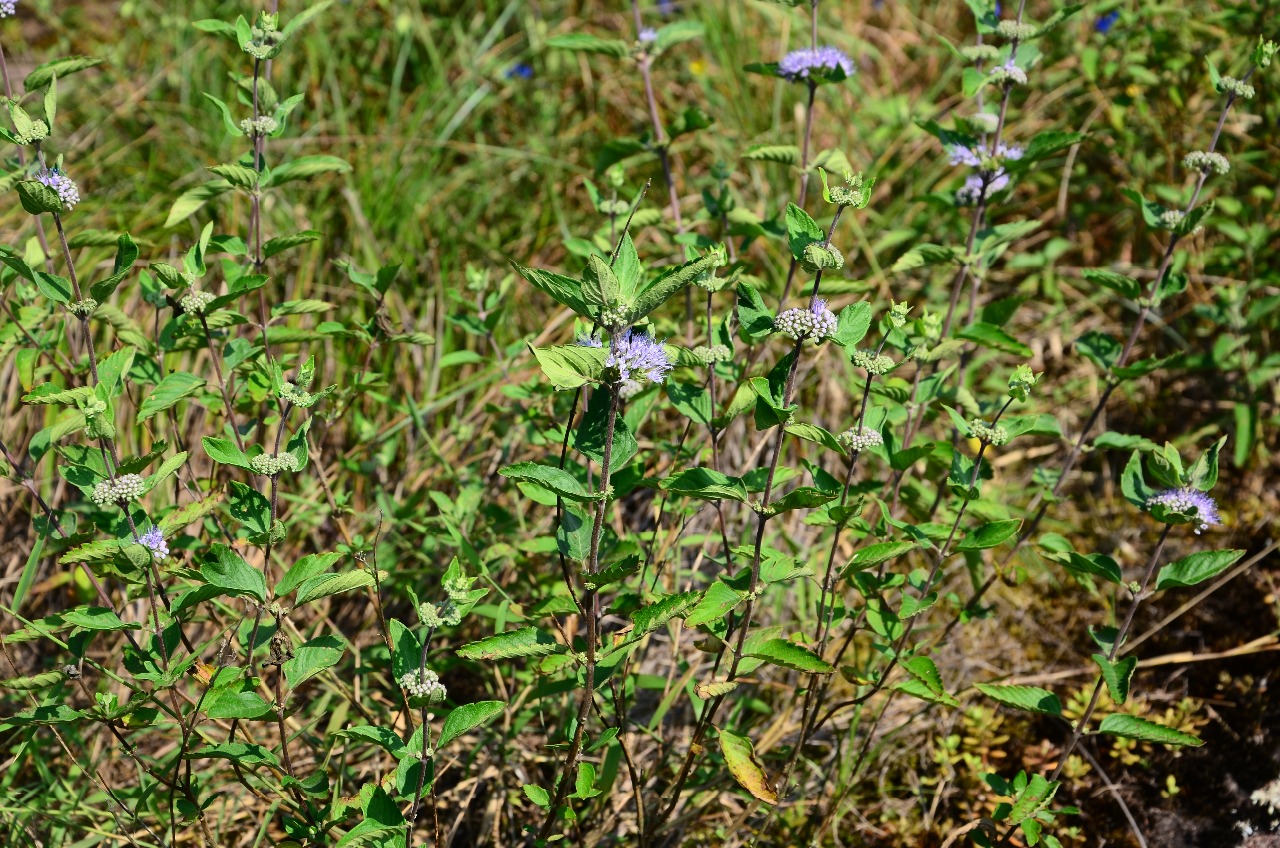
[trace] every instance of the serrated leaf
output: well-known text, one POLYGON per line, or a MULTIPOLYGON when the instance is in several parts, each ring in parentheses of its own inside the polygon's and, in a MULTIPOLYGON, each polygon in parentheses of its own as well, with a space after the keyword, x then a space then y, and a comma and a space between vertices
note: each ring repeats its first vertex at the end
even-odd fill
POLYGON ((956 547, 956 551, 970 551, 988 549, 996 546, 1015 536, 1021 527, 1021 519, 1011 519, 987 523, 968 533, 965 537, 956 547))
POLYGON ((700 698, 704 700, 709 700, 727 694, 737 688, 738 684, 737 681, 711 681, 695 685, 695 693, 700 698))
POLYGON ((771 639, 758 646, 747 655, 759 659, 790 669, 815 674, 829 674, 834 672, 835 668, 812 651, 802 646, 783 639, 771 639))
POLYGON ((354 589, 374 585, 374 579, 371 571, 361 569, 341 574, 323 574, 304 581, 297 588, 296 607, 327 597, 354 589))
POLYGON ((719 739, 722 753, 730 772, 738 783, 753 796, 762 802, 773 805, 777 803, 777 795, 754 752, 751 742, 747 737, 724 730, 719 730, 719 739))
POLYGON ((213 758, 230 760, 242 766, 270 765, 280 770, 280 764, 273 752, 260 745, 235 742, 208 746, 186 753, 185 757, 189 759, 198 759, 213 758))
POLYGON ((1169 745, 1199 747, 1204 742, 1193 735, 1164 726, 1148 720, 1129 715, 1115 714, 1104 718, 1100 724, 1098 732, 1142 741, 1169 745))
POLYGON ((947 693, 934 691, 928 685, 918 678, 911 678, 897 683, 891 688, 930 703, 934 703, 951 707, 958 707, 959 703, 954 697, 947 693))
POLYGON ((272 169, 267 184, 271 186, 277 186, 289 182, 328 173, 349 173, 353 167, 341 158, 330 155, 309 155, 287 162, 272 169))
POLYGON ((265 258, 270 258, 286 250, 321 239, 322 235, 319 231, 307 230, 302 232, 270 239, 263 246, 263 254, 265 258))
POLYGON ((467 659, 488 660, 507 659, 516 657, 541 656, 562 650, 562 646, 550 635, 534 627, 526 627, 503 633, 461 646, 455 651, 458 656, 467 659))
POLYGON ((205 380, 187 372, 175 371, 163 378, 145 397, 139 408, 137 420, 141 422, 170 408, 180 401, 197 393, 207 384, 205 380))
POLYGON ((684 614, 696 606, 702 597, 702 592, 692 591, 668 596, 652 604, 642 607, 631 614, 631 619, 637 636, 654 631, 676 617, 684 614))
POLYGON ((436 747, 441 748, 465 734, 489 722, 505 710, 506 704, 502 701, 482 701, 460 706, 450 712, 444 721, 436 747))
POLYGON ((741 478, 730 477, 712 469, 696 467, 684 470, 663 480, 660 485, 663 490, 677 494, 707 500, 719 500, 728 499, 746 503, 748 499, 748 493, 741 478))
POLYGON ((543 372, 556 388, 561 390, 576 388, 599 378, 607 355, 605 349, 582 346, 559 346, 542 348, 530 347, 543 372))
POLYGON ((757 161, 766 161, 795 166, 801 160, 801 151, 796 145, 755 145, 750 147, 742 154, 742 158, 757 161))
POLYGON ((1156 578, 1156 591, 1194 586, 1218 575, 1241 559, 1245 554, 1245 550, 1218 550, 1193 553, 1161 568, 1156 578))
POLYGON ((275 589, 275 595, 283 598, 304 582, 325 572, 343 558, 344 554, 336 552, 327 552, 304 556, 289 568, 275 589))
POLYGON ((546 39, 546 46, 550 48, 605 55, 617 58, 625 58, 629 53, 629 48, 626 42, 619 40, 606 40, 590 34, 581 32, 558 34, 546 39))
POLYGON ((250 566, 231 548, 222 544, 214 544, 211 549, 215 561, 203 565, 200 570, 201 574, 205 581, 231 594, 250 596, 265 604, 267 597, 267 589, 265 580, 260 572, 250 566))
POLYGON ((974 687, 985 695, 1007 706, 1027 711, 1050 715, 1061 716, 1062 707, 1057 695, 1039 687, 1016 685, 996 685, 977 683, 974 687))
POLYGON ((1129 695, 1131 679, 1137 665, 1137 658, 1131 657, 1113 662, 1108 660, 1104 654, 1093 654, 1092 658, 1099 667, 1112 698, 1119 705, 1124 704, 1129 695))
POLYGON ((86 56, 71 56, 53 60, 39 65, 28 74, 23 83, 25 91, 29 93, 39 90, 49 84, 55 77, 64 78, 72 74, 99 65, 105 60, 86 56))
POLYGON ((598 500, 603 496, 599 493, 589 493, 574 477, 564 470, 554 467, 531 462, 523 462, 501 468, 498 473, 515 481, 533 483, 543 487, 567 499, 580 502, 598 500))
POLYGON ((856 552, 841 572, 843 577, 887 562, 905 554, 916 548, 919 543, 911 540, 901 540, 873 544, 856 552))
POLYGON ((294 656, 283 664, 282 668, 290 687, 295 688, 313 676, 336 665, 340 660, 345 650, 345 644, 339 637, 327 635, 314 638, 294 648, 294 656))
POLYGON ((196 186, 183 192, 174 202, 165 221, 164 228, 170 228, 181 222, 202 208, 209 201, 231 190, 233 186, 225 180, 219 179, 196 186))

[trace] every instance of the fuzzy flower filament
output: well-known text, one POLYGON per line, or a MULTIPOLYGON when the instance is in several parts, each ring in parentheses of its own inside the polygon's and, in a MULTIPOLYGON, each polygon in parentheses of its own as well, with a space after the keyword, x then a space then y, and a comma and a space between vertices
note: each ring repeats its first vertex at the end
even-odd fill
POLYGON ((812 339, 819 341, 836 333, 839 319, 827 308, 826 301, 816 297, 808 308, 792 308, 779 313, 774 322, 774 326, 777 331, 795 340, 812 339))
POLYGON ((159 528, 154 526, 139 537, 139 542, 146 547, 151 550, 154 559, 158 561, 166 558, 169 554, 169 548, 162 532, 159 528))
POLYGON ((17 0, 0 0, 0 19, 12 16, 16 14, 16 10, 17 0))
POLYGON ((778 63, 778 75, 793 82, 808 79, 812 73, 826 74, 840 69, 846 78, 857 72, 854 63, 843 51, 831 46, 824 46, 814 49, 802 49, 790 52, 778 63))
POLYGON ((1206 493, 1190 488, 1164 489, 1146 500, 1147 511, 1152 511, 1153 507, 1160 507, 1164 515, 1157 516, 1158 520, 1173 524, 1182 523, 1194 523, 1198 525, 1194 532, 1198 535, 1212 525, 1222 524, 1216 501, 1206 493))
POLYGON ((640 375, 655 383, 662 383, 673 366, 662 345, 646 333, 637 333, 630 327, 612 340, 609 355, 605 361, 605 367, 616 375, 612 382, 616 384, 625 384, 640 375))
POLYGON ((65 211, 71 211, 81 198, 78 188, 74 182, 55 167, 51 169, 43 169, 36 175, 36 180, 56 192, 63 206, 65 211))

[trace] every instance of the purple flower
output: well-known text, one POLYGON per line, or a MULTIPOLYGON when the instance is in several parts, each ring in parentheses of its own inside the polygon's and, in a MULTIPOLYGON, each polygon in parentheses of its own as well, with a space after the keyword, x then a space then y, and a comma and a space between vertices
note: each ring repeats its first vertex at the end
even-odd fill
POLYGON ((155 560, 162 560, 169 555, 169 549, 163 534, 161 530, 154 526, 139 538, 140 543, 151 550, 155 560))
POLYGON ((657 29, 651 27, 645 27, 639 30, 638 39, 641 44, 651 44, 657 41, 658 37, 657 29))
POLYGON ((658 0, 657 6, 659 13, 665 17, 673 14, 676 10, 673 0, 658 0))
POLYGON ((16 8, 17 0, 0 0, 0 18, 12 16, 16 14, 16 8))
POLYGON ((42 169, 36 176, 37 181, 54 190, 58 195, 66 211, 70 211, 81 200, 77 185, 56 167, 51 169, 42 169))
POLYGON ((1108 33, 1120 17, 1120 13, 1117 9, 1098 17, 1095 23, 1095 30, 1099 33, 1104 35, 1108 33))
POLYGON ((1194 531, 1198 534, 1212 525, 1218 525, 1222 523, 1215 500, 1206 493, 1190 488, 1164 490, 1149 498, 1146 503, 1148 510, 1157 505, 1163 507, 1166 512, 1174 513, 1189 518, 1194 518, 1199 527, 1194 531))
POLYGON ((615 382, 623 383, 632 379, 633 374, 641 373, 651 381, 657 383, 662 382, 673 365, 666 355, 663 345, 644 333, 635 333, 633 329, 628 329, 613 340, 610 347, 610 353, 605 362, 606 368, 615 370, 618 376, 615 382))
POLYGON ((596 348, 601 348, 603 345, 602 341, 587 334, 577 336, 575 343, 578 346, 596 348))
POLYGON ((972 174, 966 178, 964 185, 956 191, 956 203, 962 206, 970 206, 977 205, 980 201, 994 193, 1004 190, 1009 185, 1009 178, 1004 169, 1000 169, 991 177, 984 190, 982 175, 972 174))
MULTIPOLYGON (((949 145, 950 164, 955 165, 965 165, 976 168, 981 166, 987 155, 985 150, 971 148, 957 144, 949 145)), ((1024 152, 1020 146, 1001 143, 997 146, 994 158, 1016 160, 1020 159, 1024 152)))
POLYGON ((529 63, 518 63, 507 70, 504 75, 508 79, 519 77, 517 78, 528 80, 534 76, 534 69, 529 63))
POLYGON ((812 72, 830 72, 841 69, 846 77, 851 76, 857 71, 852 60, 843 51, 831 46, 824 46, 816 49, 802 49, 790 52, 779 62, 777 72, 779 76, 795 81, 808 78, 812 72))

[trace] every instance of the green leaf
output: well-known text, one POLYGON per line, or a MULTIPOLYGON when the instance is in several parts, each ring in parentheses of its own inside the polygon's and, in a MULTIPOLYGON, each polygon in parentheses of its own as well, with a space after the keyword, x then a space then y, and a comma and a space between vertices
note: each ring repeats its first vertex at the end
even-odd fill
POLYGON ((1199 747, 1204 742, 1193 735, 1167 727, 1148 720, 1129 715, 1113 714, 1102 719, 1098 732, 1137 740, 1175 746, 1184 746, 1199 747))
POLYGON ((1025 821, 1048 805, 1060 784, 1056 782, 1051 783, 1041 775, 1034 773, 1023 789, 1018 794, 1008 814, 1007 821, 1010 826, 1015 826, 1025 821))
POLYGON ((773 330, 774 316, 755 287, 745 282, 740 282, 737 288, 737 312, 741 331, 749 340, 756 341, 770 334, 773 330))
POLYGON ((336 665, 340 660, 345 650, 345 643, 335 635, 325 635, 311 639, 294 649, 294 656, 283 664, 283 670, 290 687, 295 688, 313 676, 336 665))
MULTIPOLYGON (((228 133, 235 137, 239 137, 244 135, 244 133, 232 116, 229 107, 221 100, 206 92, 202 92, 203 96, 215 105, 221 116, 225 127, 228 133)), ((221 24, 221 22, 205 22, 208 23, 217 23, 221 24)), ((234 33, 234 28, 229 29, 234 33)), ((222 26, 229 26, 223 23, 222 26)))
POLYGON ((298 560, 294 565, 290 567, 275 589, 275 597, 284 597, 290 593, 302 583, 326 571, 343 558, 345 554, 334 552, 327 552, 307 555, 298 560))
POLYGON ((323 574, 306 580, 297 587, 295 605, 299 606, 344 592, 373 585, 375 581, 371 571, 362 569, 341 574, 323 574))
POLYGON ((831 337, 835 343, 848 348, 854 348, 861 342, 866 335, 870 327, 872 319, 872 308, 870 303, 865 300, 845 307, 839 314, 836 333, 831 337))
POLYGON ((269 749, 257 744, 234 742, 208 746, 185 753, 187 759, 203 759, 210 758, 230 760, 242 766, 269 765, 278 769, 282 768, 276 757, 269 749))
POLYGON ((229 440, 208 436, 204 436, 202 441, 206 454, 216 462, 234 466, 249 470, 250 466, 249 457, 241 451, 229 440))
POLYGON ((719 733, 719 742, 727 767, 737 782, 753 796, 764 803, 772 805, 777 803, 778 797, 753 749, 749 738, 721 729, 719 733))
POLYGON ((1245 550, 1220 550, 1193 553, 1161 568, 1156 578, 1156 591, 1194 586, 1218 575, 1241 559, 1245 554, 1245 550))
POLYGON ((61 614, 65 622, 70 625, 93 631, 116 631, 128 629, 136 629, 141 625, 124 623, 111 609, 99 607, 79 607, 61 614))
POLYGON ((580 502, 598 500, 602 498, 602 493, 588 493, 582 485, 569 473, 556 467, 530 462, 523 462, 500 468, 498 474, 519 482, 535 483, 567 499, 580 502))
POLYGON ((763 144, 751 146, 742 154, 742 158, 757 161, 766 161, 795 166, 801 161, 801 149, 794 145, 773 145, 763 144))
POLYGON ((503 633, 461 646, 455 651, 458 656, 466 659, 493 660, 532 656, 541 656, 562 650, 562 646, 549 634, 534 627, 527 627, 503 633))
POLYGON ((506 703, 502 701, 481 701, 457 707, 446 717, 436 744, 436 748, 441 748, 467 733, 491 721, 506 709, 506 703))
POLYGON ((530 347, 543 372, 556 388, 562 390, 576 388, 590 382, 598 380, 603 370, 607 353, 604 349, 577 345, 541 348, 530 347))
POLYGON ((709 270, 718 266, 722 260, 713 252, 707 255, 665 270, 639 293, 632 308, 632 322, 637 321, 646 316, 667 301, 671 296, 696 280, 709 270))
POLYGON ((196 186, 183 192, 174 202, 164 224, 165 228, 170 228, 183 221, 201 209, 209 201, 231 190, 231 184, 224 180, 219 179, 196 186))
POLYGON ((1141 296, 1142 288, 1139 282, 1123 274, 1106 269, 1084 269, 1082 274, 1085 279, 1112 290, 1131 300, 1136 300, 1141 296))
MULTIPOLYGON (((592 391, 588 406, 575 433, 574 448, 599 463, 603 463, 612 388, 601 386, 592 391)), ((622 415, 616 415, 615 420, 610 465, 611 473, 616 473, 639 451, 638 443, 622 415)))
POLYGON ((39 65, 28 74, 23 83, 25 91, 29 93, 39 90, 52 82, 55 76, 63 79, 71 74, 99 65, 105 60, 86 56, 71 56, 50 61, 39 65))
POLYGON ((745 599, 748 593, 727 584, 723 577, 712 582, 696 605, 688 613, 685 618, 686 626, 694 627, 720 620, 745 599))
POLYGON ((271 704, 250 688, 248 683, 240 682, 232 686, 214 689, 210 691, 204 702, 204 710, 207 716, 214 719, 259 719, 271 712, 271 704))
POLYGON ((557 35, 547 38, 545 43, 548 48, 570 50, 576 52, 591 53, 610 56, 616 58, 626 58, 629 53, 629 46, 622 40, 606 40, 587 33, 576 32, 557 35))
POLYGON ((921 267, 954 263, 959 258, 961 251, 957 248, 926 243, 912 247, 897 260, 890 269, 890 273, 897 273, 921 267))
POLYGON ((1113 700, 1119 705, 1123 705, 1127 699, 1130 691, 1131 678, 1137 666, 1137 657, 1130 657, 1114 662, 1109 661, 1105 654, 1092 654, 1092 659, 1098 665, 1113 700))
POLYGON ((1140 451, 1135 450, 1131 455, 1122 473, 1121 482, 1122 493, 1131 504, 1141 509, 1145 509, 1147 502, 1154 493, 1146 484, 1143 474, 1140 451))
POLYGON ((660 484, 662 489, 677 494, 707 500, 719 500, 728 499, 746 503, 748 499, 748 494, 742 478, 730 477, 712 469, 696 467, 682 471, 663 480, 660 484))
POLYGON ((947 693, 934 691, 928 685, 918 678, 911 678, 897 683, 891 688, 927 702, 952 707, 958 707, 959 703, 954 697, 947 693))
POLYGON ((388 626, 393 647, 392 656, 392 672, 397 681, 407 673, 419 671, 422 647, 418 636, 409 628, 397 619, 389 619, 388 626))
POLYGON ((180 401, 199 392, 206 384, 205 380, 187 372, 175 371, 164 377, 158 385, 147 394, 139 408, 137 420, 141 422, 170 408, 180 401))
POLYGON ((658 629, 675 617, 683 615, 696 606, 702 598, 703 592, 693 591, 666 596, 660 600, 636 610, 630 617, 637 637, 658 629))
POLYGON ((341 158, 330 155, 308 155, 288 162, 273 168, 265 185, 276 186, 293 181, 328 173, 349 173, 352 169, 351 165, 341 158))
POLYGON ((967 534, 963 540, 956 546, 956 551, 970 551, 988 549, 996 546, 1016 535, 1021 526, 1021 520, 1011 519, 988 523, 967 534))
POLYGON ((747 655, 790 669, 815 674, 829 674, 835 671, 834 667, 815 653, 804 647, 784 639, 771 639, 758 646, 747 655))
POLYGON ((222 544, 214 544, 211 549, 215 561, 203 565, 199 571, 206 582, 219 588, 230 594, 250 596, 265 604, 267 597, 267 589, 265 580, 260 572, 250 566, 231 548, 222 544))
POLYGON ((257 187, 259 180, 259 175, 257 171, 247 166, 234 163, 222 164, 206 167, 209 171, 224 179, 233 186, 242 189, 251 190, 257 187))
POLYGON ((590 319, 594 317, 589 303, 584 298, 579 281, 548 271, 528 268, 513 261, 512 264, 518 273, 537 288, 561 304, 570 308, 581 317, 590 319))
POLYGON ((1057 696, 1047 690, 1038 687, 1015 685, 996 685, 977 683, 974 687, 985 695, 1005 705, 1027 711, 1056 716, 1062 716, 1062 706, 1057 696))
POLYGON ((270 258, 287 250, 301 245, 320 240, 323 236, 319 231, 311 230, 301 232, 271 239, 263 245, 263 254, 265 258, 270 258))
POLYGON ((788 241, 792 256, 797 259, 802 259, 805 248, 811 244, 825 242, 825 233, 812 217, 804 210, 792 203, 788 203, 785 219, 788 241))
POLYGON ((1023 358, 1030 358, 1034 355, 1032 349, 1019 341, 999 327, 994 325, 982 322, 976 322, 956 333, 956 337, 962 339, 974 342, 978 345, 1023 358))
POLYGON ((48 213, 63 212, 62 200, 54 189, 35 180, 21 180, 14 185, 19 196, 20 202, 24 210, 33 215, 48 213))
POLYGON ((847 577, 852 574, 887 562, 905 554, 916 548, 919 543, 911 540, 901 540, 873 544, 856 552, 841 572, 841 575, 847 577))

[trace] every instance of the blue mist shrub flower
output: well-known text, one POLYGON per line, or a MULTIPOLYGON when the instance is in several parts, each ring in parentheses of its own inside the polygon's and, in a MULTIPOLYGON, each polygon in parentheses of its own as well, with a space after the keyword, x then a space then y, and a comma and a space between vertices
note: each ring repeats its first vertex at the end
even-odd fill
POLYGON ((99 506, 106 506, 110 504, 124 504, 136 500, 142 496, 145 485, 140 475, 136 474, 124 474, 113 480, 102 481, 96 484, 90 497, 93 502, 99 506))
POLYGON ((808 308, 794 308, 782 311, 774 320, 774 326, 777 331, 795 340, 810 338, 820 340, 829 336, 836 332, 838 322, 836 316, 827 308, 826 301, 816 297, 808 308))
POLYGON ((984 179, 981 175, 973 174, 967 177, 963 186, 956 191, 956 201, 959 206, 971 206, 976 205, 984 199, 997 192, 1004 190, 1009 185, 1009 178, 1002 168, 988 180, 984 190, 984 179))
POLYGON ((1215 500, 1206 493, 1188 487, 1161 491, 1149 498, 1146 503, 1146 507, 1158 520, 1172 524, 1197 523, 1196 534, 1200 533, 1211 525, 1218 525, 1222 523, 1215 500))
POLYGON ((1114 10, 1098 17, 1095 22, 1095 29, 1098 33, 1106 35, 1109 32, 1120 17, 1120 11, 1114 10))
POLYGON ((154 526, 139 537, 139 542, 150 550, 155 560, 164 560, 169 554, 169 549, 163 534, 159 528, 154 526))
POLYGON ((1024 155, 1023 147, 1001 143, 997 147, 994 156, 988 155, 986 151, 980 148, 972 148, 957 144, 949 145, 950 164, 955 165, 965 165, 976 168, 987 168, 1004 160, 1018 160, 1024 155))
POLYGON ((1027 73, 1016 64, 1015 60, 1011 58, 1003 64, 992 69, 988 74, 989 80, 998 85, 1026 85, 1028 81, 1027 73))
POLYGON ((0 0, 0 18, 12 16, 16 14, 16 8, 17 0, 0 0))
POLYGON ((789 52, 778 64, 778 75, 793 81, 806 79, 814 72, 830 72, 840 68, 846 76, 852 76, 856 70, 854 63, 843 51, 831 46, 825 46, 814 49, 807 48, 789 52))
POLYGON ((633 379, 635 374, 641 374, 649 380, 656 383, 662 382, 673 366, 662 345, 646 333, 637 333, 630 327, 611 342, 609 355, 605 362, 605 367, 617 373, 616 383, 624 383, 633 379))
POLYGON ((528 80, 534 76, 534 69, 530 64, 522 62, 512 66, 505 71, 504 75, 506 79, 518 78, 528 80))
POLYGON ((638 41, 642 44, 647 45, 655 43, 658 37, 657 29, 650 27, 645 27, 639 30, 638 37, 638 41))
POLYGON ((585 334, 577 336, 575 343, 578 346, 596 348, 603 348, 603 343, 601 340, 585 334))
POLYGON ((37 181, 54 190, 58 195, 66 211, 71 211, 81 198, 76 184, 56 167, 49 169, 42 169, 36 176, 37 181))

